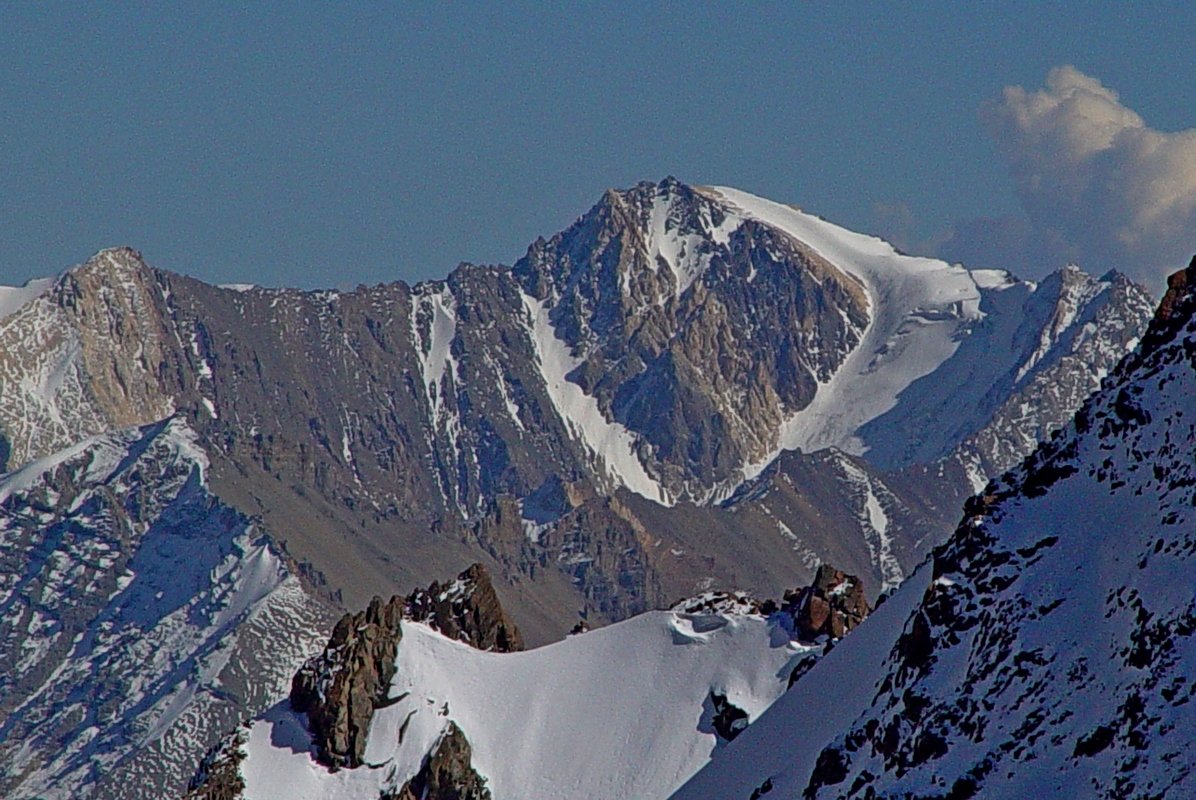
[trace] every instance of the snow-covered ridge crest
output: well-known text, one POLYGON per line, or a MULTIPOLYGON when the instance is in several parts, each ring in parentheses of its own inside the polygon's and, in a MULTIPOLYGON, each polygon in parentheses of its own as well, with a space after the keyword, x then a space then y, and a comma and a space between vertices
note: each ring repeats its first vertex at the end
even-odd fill
MULTIPOLYGON (((866 289, 871 317, 862 340, 833 377, 821 384, 812 402, 786 419, 778 435, 778 449, 798 449, 809 452, 832 446, 858 456, 868 449, 857 433, 860 427, 897 405, 899 394, 914 381, 934 371, 956 351, 961 334, 982 317, 980 285, 966 268, 936 260, 902 255, 880 238, 854 233, 799 210, 726 187, 712 187, 708 190, 745 219, 753 219, 774 227, 821 254, 834 265, 856 278, 866 289)), ((775 453, 746 468, 746 477, 752 477, 775 457, 775 453)), ((985 286, 1003 284, 987 273, 981 277, 985 286)))
POLYGON ((791 640, 778 621, 752 615, 651 612, 623 622, 521 654, 482 652, 447 638, 423 624, 404 622, 390 695, 394 702, 376 712, 364 761, 380 767, 329 772, 311 758, 302 720, 280 706, 251 727, 241 768, 247 800, 270 797, 350 799, 373 796, 404 784, 452 721, 465 734, 472 748, 472 764, 496 798, 523 797, 533 800, 563 800, 584 794, 588 798, 663 798, 720 747, 708 717, 711 692, 717 693, 755 719, 785 690, 792 663, 811 650, 791 640))

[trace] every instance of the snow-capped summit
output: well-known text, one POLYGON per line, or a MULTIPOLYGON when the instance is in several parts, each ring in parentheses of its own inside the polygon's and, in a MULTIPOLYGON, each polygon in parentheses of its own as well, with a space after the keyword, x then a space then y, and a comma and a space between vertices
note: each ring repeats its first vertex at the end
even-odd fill
MULTIPOLYGON (((556 238, 538 241, 515 267, 532 313, 542 364, 562 365, 548 382, 555 406, 577 420, 575 432, 615 480, 642 494, 667 501, 720 499, 786 450, 815 451, 830 447, 862 456, 881 469, 898 469, 948 456, 968 437, 982 436, 1010 396, 1037 386, 1046 367, 1078 348, 1084 325, 1098 317, 1102 351, 1091 363, 1088 391, 1125 350, 1149 314, 1149 297, 1121 277, 1094 280, 1072 268, 1037 285, 994 270, 978 270, 902 254, 880 239, 851 232, 797 209, 725 187, 690 187, 671 178, 604 195, 600 203, 556 238)), ((1008 467, 1015 450, 1024 455, 1037 439, 1009 420, 1004 436, 1021 437, 1009 452, 969 454, 987 469, 1008 467)), ((1083 397, 1068 397, 1066 411, 1047 426, 1060 425, 1083 397)))

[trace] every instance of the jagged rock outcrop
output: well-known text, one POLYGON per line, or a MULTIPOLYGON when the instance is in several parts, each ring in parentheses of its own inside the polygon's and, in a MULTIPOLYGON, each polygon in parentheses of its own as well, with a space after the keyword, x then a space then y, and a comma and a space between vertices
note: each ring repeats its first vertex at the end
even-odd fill
POLYGON ((484 779, 474 769, 471 762, 472 752, 468 741, 457 725, 450 720, 438 743, 419 770, 396 794, 384 794, 381 800, 490 800, 491 794, 484 779))
POLYGON ((479 564, 473 564, 448 584, 433 583, 428 589, 416 591, 406 598, 394 597, 387 603, 376 596, 364 612, 344 615, 334 629, 324 652, 308 661, 294 676, 290 698, 292 710, 306 715, 320 761, 331 768, 354 768, 362 765, 370 726, 375 710, 391 703, 389 692, 404 620, 422 622, 448 636, 480 649, 507 652, 523 649, 521 635, 502 607, 486 570, 479 564))
POLYGON ((670 610, 687 614, 766 614, 776 610, 776 603, 769 601, 762 602, 742 591, 713 591, 680 600, 670 606, 670 610))
POLYGON ((369 728, 375 709, 387 702, 398 644, 401 638, 402 600, 396 597, 387 603, 376 596, 365 611, 343 616, 336 626, 323 653, 307 662, 296 674, 293 680, 290 701, 293 710, 306 714, 320 761, 330 767, 357 767, 362 765, 369 728))
POLYGON ((406 619, 427 624, 447 636, 469 644, 478 649, 499 652, 512 652, 524 649, 522 637, 514 623, 503 609, 488 573, 481 564, 473 564, 451 582, 444 584, 435 582, 426 589, 413 592, 405 599, 403 612, 406 619))
POLYGON ((786 593, 782 605, 783 609, 792 616, 796 633, 803 641, 813 641, 824 635, 832 640, 841 638, 862 622, 871 610, 865 595, 862 581, 858 577, 847 574, 829 565, 819 565, 814 581, 810 586, 800 590, 786 593))

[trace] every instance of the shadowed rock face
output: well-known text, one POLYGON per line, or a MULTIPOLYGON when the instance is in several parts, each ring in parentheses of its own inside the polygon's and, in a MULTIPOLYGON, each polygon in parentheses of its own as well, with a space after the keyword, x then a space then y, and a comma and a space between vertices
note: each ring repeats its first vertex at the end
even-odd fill
POLYGON ((512 652, 524 649, 522 636, 503 608, 493 587, 489 574, 481 564, 473 564, 450 583, 434 582, 428 589, 415 591, 406 598, 404 605, 404 619, 426 623, 446 636, 466 643, 478 649, 497 652, 512 652))
MULTIPOLYGON (((450 637, 484 650, 507 652, 523 649, 522 637, 501 606, 485 568, 475 563, 447 584, 436 583, 405 598, 394 597, 387 603, 376 597, 365 611, 344 616, 336 625, 323 653, 308 661, 294 677, 290 699, 293 710, 307 714, 308 724, 317 748, 317 758, 328 767, 361 767, 374 710, 387 704, 404 620, 424 623, 450 637)), ((457 752, 449 736, 447 752, 457 752)))
POLYGON ((711 690, 708 699, 713 713, 711 723, 713 729, 723 742, 727 742, 734 739, 747 728, 750 720, 747 712, 731 703, 725 695, 711 690))

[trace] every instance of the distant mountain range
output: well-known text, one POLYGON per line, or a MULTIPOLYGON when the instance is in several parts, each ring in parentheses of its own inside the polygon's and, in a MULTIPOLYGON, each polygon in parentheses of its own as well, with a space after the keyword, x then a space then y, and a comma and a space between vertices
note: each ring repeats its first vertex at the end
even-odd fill
POLYGON ((1154 304, 1146 291, 1115 272, 1097 279, 1071 266, 1036 282, 907 255, 793 208, 724 188, 693 187, 668 179, 608 193, 569 229, 534 244, 513 267, 462 265, 444 281, 315 292, 211 285, 151 268, 131 249, 108 250, 56 278, 0 292, 0 487, 3 624, 0 657, 12 677, 0 680, 0 790, 12 797, 139 796, 183 788, 196 760, 230 723, 283 697, 300 662, 319 651, 334 615, 481 563, 530 646, 559 640, 580 618, 593 628, 715 588, 779 598, 828 562, 862 578, 870 598, 896 587, 955 527, 964 499, 1021 460, 1068 420, 1142 335, 1154 304))

